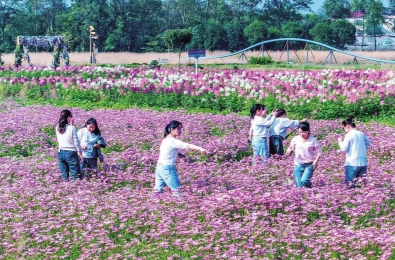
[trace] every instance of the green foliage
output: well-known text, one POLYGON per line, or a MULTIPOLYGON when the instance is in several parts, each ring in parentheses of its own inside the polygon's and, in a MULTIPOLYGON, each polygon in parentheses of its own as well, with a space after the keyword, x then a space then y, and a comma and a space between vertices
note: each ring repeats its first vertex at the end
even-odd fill
POLYGON ((250 57, 248 61, 249 64, 260 65, 265 65, 273 63, 273 61, 271 57, 270 56, 267 56, 263 57, 250 57))
POLYGON ((212 51, 216 50, 220 50, 224 49, 225 44, 226 40, 226 35, 225 31, 223 27, 219 22, 219 21, 213 19, 209 19, 206 24, 205 32, 205 36, 204 47, 208 50, 212 51))
POLYGON ((344 19, 340 19, 331 24, 330 26, 332 29, 332 36, 334 43, 334 47, 338 48, 343 49, 346 44, 354 44, 356 39, 355 32, 355 28, 353 24, 348 21, 344 19))
POLYGON ((350 14, 351 9, 351 5, 349 1, 347 0, 325 0, 323 4, 323 8, 327 16, 334 20, 348 18, 350 14))
POLYGON ((332 37, 333 31, 330 25, 325 23, 318 23, 310 30, 310 34, 313 38, 313 40, 324 44, 331 45, 333 44, 333 39, 332 37))
POLYGON ((176 29, 174 30, 168 30, 163 33, 162 38, 166 45, 170 49, 180 53, 180 52, 185 51, 187 44, 189 44, 191 40, 192 36, 191 30, 189 29, 176 29))
POLYGON ((149 65, 151 69, 152 68, 159 68, 160 66, 159 62, 156 60, 152 60, 149 65))
POLYGON ((16 47, 14 53, 14 65, 17 66, 17 67, 22 65, 22 57, 23 59, 22 50, 22 46, 20 45, 16 45, 16 47))
POLYGON ((267 27, 266 26, 264 22, 256 19, 254 21, 244 28, 244 34, 247 38, 249 43, 252 44, 256 44, 256 43, 264 41, 268 33, 267 27))

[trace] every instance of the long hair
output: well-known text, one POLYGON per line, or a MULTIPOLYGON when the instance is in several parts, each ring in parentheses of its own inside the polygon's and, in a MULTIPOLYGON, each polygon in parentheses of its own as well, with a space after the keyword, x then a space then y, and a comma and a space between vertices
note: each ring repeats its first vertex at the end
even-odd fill
POLYGON ((355 116, 351 115, 349 117, 345 119, 342 123, 343 127, 347 126, 345 125, 349 125, 354 128, 356 127, 356 126, 355 122, 354 117, 355 116))
POLYGON ((181 125, 182 128, 182 124, 179 121, 173 120, 168 124, 166 126, 164 132, 164 137, 168 136, 167 135, 171 133, 171 130, 177 128, 181 125))
POLYGON ((61 134, 63 134, 66 130, 66 126, 68 122, 68 120, 67 122, 68 117, 72 117, 72 113, 69 110, 65 109, 60 112, 60 118, 59 116, 57 131, 61 134))
POLYGON ((94 124, 95 126, 95 130, 92 132, 97 135, 101 135, 101 131, 99 129, 97 122, 95 118, 89 118, 85 124, 84 127, 88 127, 86 126, 89 125, 94 124))
POLYGON ((250 110, 250 115, 251 119, 254 119, 255 113, 259 110, 263 109, 264 111, 265 107, 265 106, 261 104, 255 104, 250 110))

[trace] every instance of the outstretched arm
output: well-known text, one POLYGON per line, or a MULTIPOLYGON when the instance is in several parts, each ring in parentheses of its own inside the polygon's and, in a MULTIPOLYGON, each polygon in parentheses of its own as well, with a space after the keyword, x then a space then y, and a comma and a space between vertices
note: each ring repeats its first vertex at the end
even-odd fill
POLYGON ((199 151, 202 153, 206 153, 207 151, 203 148, 192 144, 188 144, 188 149, 199 151))

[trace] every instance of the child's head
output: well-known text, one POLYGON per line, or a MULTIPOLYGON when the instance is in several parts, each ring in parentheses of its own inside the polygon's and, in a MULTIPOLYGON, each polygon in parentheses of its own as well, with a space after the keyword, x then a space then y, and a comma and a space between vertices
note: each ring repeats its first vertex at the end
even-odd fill
POLYGON ((177 136, 181 135, 181 130, 183 126, 182 125, 179 121, 173 120, 165 127, 164 133, 164 137, 166 137, 170 134, 172 134, 174 137, 177 136))
POLYGON ((86 127, 89 132, 92 133, 97 134, 95 135, 100 135, 101 133, 98 127, 98 125, 96 119, 92 118, 89 118, 85 124, 84 127, 86 127))
POLYGON ((266 109, 264 105, 260 104, 255 104, 250 110, 250 116, 252 120, 256 114, 257 115, 262 116, 261 111, 265 111, 266 109))
POLYGON ((345 119, 342 123, 342 125, 346 132, 347 132, 353 128, 357 127, 356 126, 354 118, 354 116, 350 115, 349 117, 345 119))
POLYGON ((305 122, 301 122, 298 127, 298 131, 300 136, 302 136, 302 138, 307 139, 310 135, 310 125, 307 121, 305 122))
POLYGON ((284 109, 278 109, 276 110, 277 112, 277 117, 283 117, 284 116, 285 118, 286 114, 286 110, 284 109))

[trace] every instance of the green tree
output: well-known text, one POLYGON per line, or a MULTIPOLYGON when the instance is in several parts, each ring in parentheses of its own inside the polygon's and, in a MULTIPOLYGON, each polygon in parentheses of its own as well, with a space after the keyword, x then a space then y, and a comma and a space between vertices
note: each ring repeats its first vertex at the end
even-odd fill
MULTIPOLYGON (((288 22, 282 26, 282 33, 283 37, 288 38, 303 38, 304 32, 303 28, 301 24, 297 22, 288 22)), ((297 49, 299 49, 303 47, 304 43, 301 42, 291 41, 292 46, 297 49)))
POLYGON ((332 30, 332 38, 336 47, 342 49, 343 49, 346 44, 350 45, 355 43, 356 38, 355 33, 355 28, 353 24, 348 21, 344 19, 340 19, 331 24, 330 26, 332 30))
POLYGON ((351 6, 351 5, 348 0, 325 0, 323 4, 323 7, 326 15, 333 20, 340 19, 348 18, 350 16, 351 6))
POLYGON ((192 36, 190 44, 187 46, 189 49, 193 49, 206 48, 204 47, 205 37, 205 25, 203 24, 198 24, 193 27, 191 31, 192 32, 192 36))
POLYGON ((209 19, 207 22, 205 29, 205 40, 204 44, 205 48, 211 51, 216 50, 225 50, 227 49, 227 45, 225 41, 226 37, 226 33, 222 25, 217 21, 213 19, 209 19))
POLYGON ((289 21, 293 21, 298 20, 301 16, 300 11, 310 11, 310 5, 314 2, 311 0, 263 0, 262 4, 261 4, 263 12, 264 17, 272 23, 270 24, 276 25, 279 30, 282 25, 289 21))
POLYGON ((254 21, 244 28, 244 34, 247 38, 248 42, 251 44, 256 44, 256 43, 264 41, 267 35, 268 31, 266 26, 265 23, 257 19, 254 20, 254 21))
POLYGON ((333 43, 332 33, 333 33, 332 29, 330 25, 325 23, 318 23, 310 30, 310 34, 313 38, 313 40, 318 42, 332 46, 334 42, 333 43))
POLYGON ((362 33, 361 31, 362 36, 361 47, 361 52, 363 49, 364 40, 365 28, 365 19, 367 12, 368 4, 370 0, 352 0, 351 6, 352 8, 352 15, 354 19, 358 18, 362 18, 362 33))
POLYGON ((192 36, 191 30, 189 29, 176 29, 174 30, 168 30, 163 33, 162 38, 165 43, 168 47, 174 51, 178 52, 179 60, 179 66, 180 64, 180 60, 181 52, 185 51, 186 49, 187 44, 189 44, 191 40, 192 36))
POLYGON ((227 50, 231 51, 231 52, 240 50, 246 47, 246 39, 243 33, 244 25, 243 23, 237 20, 232 21, 224 24, 224 28, 226 33, 226 39, 228 47, 227 50))
POLYGON ((372 27, 375 45, 374 46, 374 50, 376 50, 377 46, 377 42, 376 38, 378 35, 379 37, 382 32, 381 28, 381 24, 382 24, 386 23, 385 18, 383 14, 384 8, 383 3, 379 0, 370 0, 368 4, 367 10, 368 10, 367 20, 366 21, 368 26, 372 27))

